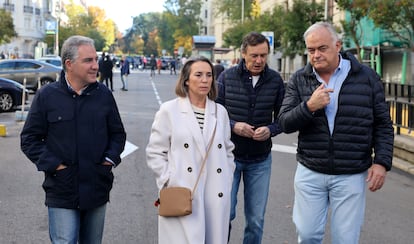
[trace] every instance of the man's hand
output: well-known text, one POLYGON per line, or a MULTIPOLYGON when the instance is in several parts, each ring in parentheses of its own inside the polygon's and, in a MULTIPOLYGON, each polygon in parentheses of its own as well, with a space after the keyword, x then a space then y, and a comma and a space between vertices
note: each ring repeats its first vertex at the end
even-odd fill
POLYGON ((312 113, 327 106, 330 102, 330 98, 329 93, 333 92, 333 89, 329 88, 325 88, 325 84, 321 84, 313 93, 309 100, 306 103, 309 110, 312 113))
POLYGON ((108 166, 112 166, 114 165, 110 162, 106 161, 101 164, 103 165, 108 166))
POLYGON ((381 165, 377 164, 373 164, 368 170, 367 182, 369 182, 368 188, 373 192, 374 192, 377 190, 381 189, 385 181, 386 171, 385 167, 381 165))
POLYGON ((57 168, 56 167, 56 171, 62 170, 66 168, 67 168, 67 166, 63 164, 59 164, 57 168))
POLYGON ((236 122, 233 128, 233 132, 238 135, 241 136, 245 137, 252 138, 255 133, 254 126, 252 126, 244 122, 236 122))
POLYGON ((270 136, 271 134, 269 128, 267 126, 263 126, 258 128, 254 131, 253 139, 259 141, 263 141, 267 140, 270 136))

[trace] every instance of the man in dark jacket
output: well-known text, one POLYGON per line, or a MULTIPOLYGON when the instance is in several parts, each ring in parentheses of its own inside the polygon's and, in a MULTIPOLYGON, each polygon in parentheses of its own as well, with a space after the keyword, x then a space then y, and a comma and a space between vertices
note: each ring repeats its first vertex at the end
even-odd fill
POLYGON ((298 164, 294 181, 295 197, 293 212, 293 220, 297 229, 299 243, 322 243, 328 210, 331 209, 331 223, 332 243, 347 244, 357 244, 363 222, 365 208, 366 184, 371 191, 377 191, 383 186, 387 170, 391 169, 393 150, 393 129, 380 78, 373 70, 357 61, 352 54, 340 53, 342 44, 332 25, 323 21, 313 25, 304 33, 304 37, 309 57, 309 64, 295 73, 288 83, 284 100, 279 116, 279 122, 284 132, 289 133, 299 131, 297 157, 298 164))
POLYGON ((102 71, 105 83, 108 88, 110 88, 111 91, 115 91, 113 89, 113 62, 109 55, 106 55, 106 56, 103 62, 103 69, 102 71))
POLYGON ((243 59, 239 64, 224 71, 219 77, 218 83, 219 91, 217 102, 223 105, 228 110, 232 132, 231 138, 235 146, 234 154, 236 166, 232 189, 231 212, 230 221, 235 219, 236 213, 237 195, 241 178, 243 176, 244 188, 244 204, 246 223, 243 244, 257 243, 261 243, 264 223, 264 217, 268 198, 272 159, 271 154, 272 143, 271 138, 282 132, 281 131, 276 120, 284 95, 284 86, 283 81, 278 73, 267 66, 267 60, 270 48, 268 39, 261 34, 253 32, 246 35, 243 39, 241 49, 243 59))
POLYGON ((218 79, 219 75, 225 70, 224 66, 221 64, 221 60, 219 59, 217 59, 216 62, 217 63, 213 66, 214 70, 215 79, 218 79))
POLYGON ((113 96, 106 86, 96 80, 96 74, 98 70, 97 56, 93 39, 81 36, 72 36, 64 42, 61 53, 64 70, 59 81, 49 84, 38 91, 33 100, 28 116, 21 134, 21 149, 30 160, 36 165, 38 170, 44 172, 45 178, 43 185, 46 195, 45 203, 48 208, 49 220, 49 230, 52 243, 78 243, 101 243, 103 233, 106 208, 113 181, 112 168, 117 166, 121 161, 120 155, 123 151, 126 139, 126 134, 113 96))

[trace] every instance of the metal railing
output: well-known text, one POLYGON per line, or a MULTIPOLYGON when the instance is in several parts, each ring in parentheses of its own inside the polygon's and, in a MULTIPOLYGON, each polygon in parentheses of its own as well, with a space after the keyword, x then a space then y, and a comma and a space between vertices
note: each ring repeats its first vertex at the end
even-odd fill
POLYGON ((414 131, 414 103, 413 98, 414 87, 413 85, 409 85, 390 83, 383 83, 387 102, 389 106, 391 118, 396 129, 396 132, 398 135, 402 133, 414 136, 413 129, 414 131))

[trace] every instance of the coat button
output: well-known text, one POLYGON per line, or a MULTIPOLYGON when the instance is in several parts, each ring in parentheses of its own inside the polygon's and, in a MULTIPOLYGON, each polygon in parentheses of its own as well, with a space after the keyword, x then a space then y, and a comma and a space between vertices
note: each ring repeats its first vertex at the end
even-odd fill
POLYGON ((188 167, 187 170, 188 172, 192 172, 192 167, 188 167))
POLYGON ((188 142, 187 144, 186 142, 184 145, 184 148, 188 148, 189 146, 188 142))
POLYGON ((219 194, 218 192, 218 197, 221 197, 219 198, 223 197, 223 193, 221 191, 219 194))
POLYGON ((217 170, 217 173, 221 173, 222 171, 221 167, 220 169, 219 167, 217 170))
POLYGON ((218 144, 218 148, 221 149, 222 148, 222 144, 218 144))
POLYGON ((59 120, 62 120, 62 117, 60 116, 59 115, 57 119, 59 120))

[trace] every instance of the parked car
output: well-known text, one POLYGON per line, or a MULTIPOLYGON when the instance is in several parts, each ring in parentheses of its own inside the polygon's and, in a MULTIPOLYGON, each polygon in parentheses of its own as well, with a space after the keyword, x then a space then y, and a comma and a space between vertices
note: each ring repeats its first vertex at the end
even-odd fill
POLYGON ((40 81, 41 85, 56 81, 59 76, 61 72, 62 68, 42 61, 31 59, 10 59, 6 60, 0 60, 0 77, 10 79, 18 82, 22 85, 26 77, 26 88, 36 91, 38 87, 38 81, 40 81))
POLYGON ((10 111, 14 109, 18 106, 22 105, 22 100, 23 92, 25 92, 25 102, 27 102, 28 98, 28 90, 24 89, 24 86, 17 82, 9 79, 4 78, 0 78, 0 112, 6 112, 10 111))
POLYGON ((63 67, 62 65, 62 61, 60 56, 50 55, 46 55, 44 56, 43 56, 37 59, 38 60, 43 61, 50 64, 54 65, 61 68, 63 67))

